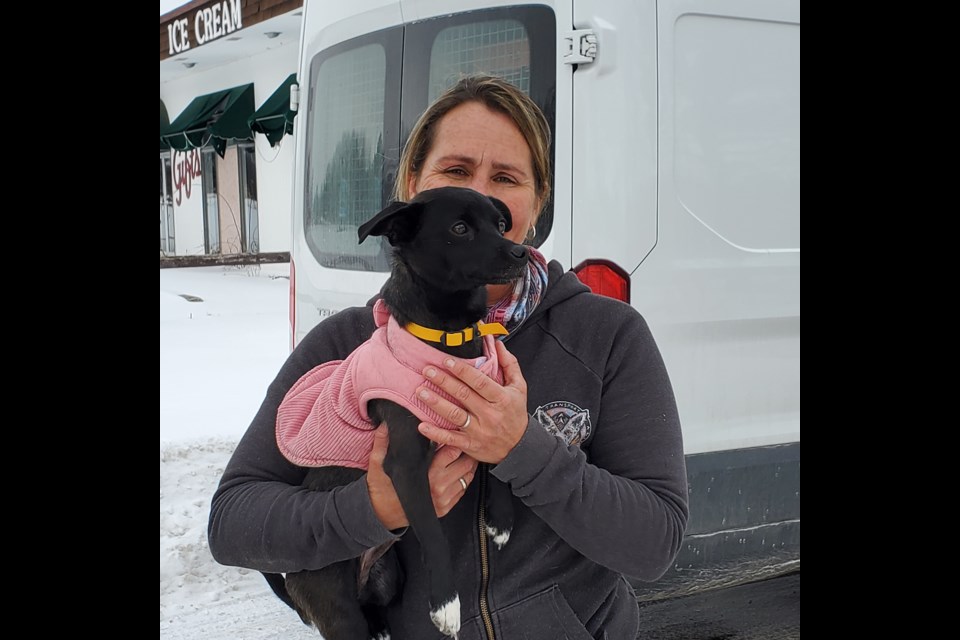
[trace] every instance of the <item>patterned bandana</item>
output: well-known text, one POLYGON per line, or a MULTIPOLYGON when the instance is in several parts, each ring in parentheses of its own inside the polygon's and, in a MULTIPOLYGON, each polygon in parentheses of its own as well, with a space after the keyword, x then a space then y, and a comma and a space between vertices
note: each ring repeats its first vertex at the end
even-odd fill
POLYGON ((538 251, 532 247, 528 247, 530 258, 527 271, 524 277, 519 279, 511 293, 503 298, 488 309, 488 313, 485 322, 498 322, 504 325, 509 332, 513 333, 525 320, 529 316, 539 303, 548 283, 547 263, 545 257, 538 251))

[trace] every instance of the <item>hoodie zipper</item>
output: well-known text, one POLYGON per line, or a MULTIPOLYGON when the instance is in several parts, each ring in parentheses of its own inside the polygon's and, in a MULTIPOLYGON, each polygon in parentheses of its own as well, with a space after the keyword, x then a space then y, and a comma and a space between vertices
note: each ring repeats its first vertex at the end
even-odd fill
MULTIPOLYGON (((479 600, 479 606, 487 640, 496 640, 492 618, 487 597, 490 578, 489 555, 485 508, 488 465, 484 463, 480 463, 478 471, 480 478, 478 514, 478 527, 481 562, 481 586, 479 600)), ((501 339, 505 342, 515 335, 514 331, 501 339)), ((527 324, 528 317, 523 324, 527 324)))
POLYGON ((481 616, 485 628, 487 640, 495 640, 492 618, 490 614, 487 596, 490 576, 488 543, 486 531, 485 506, 485 499, 487 476, 487 465, 483 463, 479 472, 480 478, 478 520, 480 552, 481 560, 481 584, 479 604, 481 616))

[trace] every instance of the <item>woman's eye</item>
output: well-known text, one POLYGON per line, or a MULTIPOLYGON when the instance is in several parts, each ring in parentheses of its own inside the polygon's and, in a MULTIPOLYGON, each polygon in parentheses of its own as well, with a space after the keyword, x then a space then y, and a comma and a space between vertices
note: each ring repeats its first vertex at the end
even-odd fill
POLYGON ((447 169, 446 173, 458 176, 462 176, 466 175, 466 173, 462 168, 458 167, 453 167, 455 168, 447 169))
POLYGON ((512 178, 508 176, 498 176, 498 177, 494 179, 498 182, 508 184, 515 184, 516 181, 512 178))
POLYGON ((506 227, 506 223, 504 220, 500 220, 498 224, 498 229, 501 235, 505 234, 506 227))
POLYGON ((467 233, 467 226, 463 222, 459 222, 454 224, 451 230, 454 234, 459 235, 463 235, 467 233))

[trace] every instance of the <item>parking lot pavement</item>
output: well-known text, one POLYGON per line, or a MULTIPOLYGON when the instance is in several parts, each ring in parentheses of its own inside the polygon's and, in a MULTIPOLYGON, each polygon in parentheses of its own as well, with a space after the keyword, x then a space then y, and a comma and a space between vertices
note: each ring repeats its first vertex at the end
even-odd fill
POLYGON ((800 640, 800 572, 768 580, 715 590, 675 599, 641 603, 641 622, 638 640, 800 640))

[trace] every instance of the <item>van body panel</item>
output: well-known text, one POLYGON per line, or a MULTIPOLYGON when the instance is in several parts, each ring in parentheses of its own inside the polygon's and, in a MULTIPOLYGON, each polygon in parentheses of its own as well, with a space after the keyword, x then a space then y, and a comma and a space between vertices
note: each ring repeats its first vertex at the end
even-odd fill
POLYGON ((650 322, 669 368, 681 411, 686 452, 695 453, 800 441, 800 258, 799 241, 800 117, 799 16, 796 2, 700 1, 659 2, 658 7, 659 112, 660 116, 658 193, 659 236, 656 251, 633 273, 635 304, 650 322))
POLYGON ((577 29, 593 29, 598 39, 596 59, 592 63, 580 65, 573 74, 574 94, 573 161, 573 254, 570 268, 588 259, 611 260, 630 274, 653 249, 657 240, 657 55, 656 4, 652 2, 612 2, 600 0, 579 0, 575 3, 574 22, 577 29))

